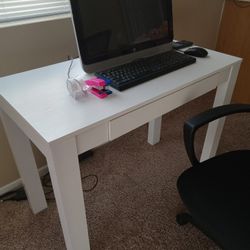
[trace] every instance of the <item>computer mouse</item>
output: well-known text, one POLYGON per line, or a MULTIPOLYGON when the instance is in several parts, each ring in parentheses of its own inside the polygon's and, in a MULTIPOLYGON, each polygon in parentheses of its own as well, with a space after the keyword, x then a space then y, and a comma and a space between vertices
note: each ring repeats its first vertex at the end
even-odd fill
POLYGON ((206 57, 208 54, 207 50, 203 49, 205 48, 197 47, 192 47, 184 51, 185 54, 190 55, 196 57, 206 57))

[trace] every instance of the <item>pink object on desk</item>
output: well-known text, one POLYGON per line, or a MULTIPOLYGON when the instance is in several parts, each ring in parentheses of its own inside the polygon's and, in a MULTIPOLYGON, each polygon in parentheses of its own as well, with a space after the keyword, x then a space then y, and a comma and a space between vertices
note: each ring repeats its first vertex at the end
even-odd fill
POLYGON ((96 88, 92 88, 91 87, 90 92, 99 98, 103 99, 104 98, 108 96, 108 94, 103 91, 96 88))
POLYGON ((105 98, 112 93, 112 91, 108 89, 106 89, 107 84, 108 85, 105 80, 98 78, 95 77, 85 81, 86 85, 90 87, 90 92, 99 98, 103 99, 104 98, 105 98))
POLYGON ((106 82, 102 79, 98 78, 92 78, 90 79, 85 81, 88 86, 98 87, 102 87, 106 86, 106 82))

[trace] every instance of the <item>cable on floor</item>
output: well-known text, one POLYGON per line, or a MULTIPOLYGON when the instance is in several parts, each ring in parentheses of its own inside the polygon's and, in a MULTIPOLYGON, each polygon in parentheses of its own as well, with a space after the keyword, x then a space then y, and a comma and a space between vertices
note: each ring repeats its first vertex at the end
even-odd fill
MULTIPOLYGON (((9 201, 16 201, 27 200, 27 197, 25 192, 24 187, 22 187, 4 194, 0 196, 0 202, 9 201)), ((53 189, 49 173, 48 173, 41 177, 41 180, 44 191, 46 198, 48 201, 53 200, 55 200, 54 197, 49 197, 52 192, 53 194, 53 189)), ((87 183, 92 180, 92 186, 91 184, 89 188, 83 188, 83 192, 89 192, 93 190, 94 190, 98 183, 98 176, 93 174, 92 174, 85 176, 81 177, 82 182, 83 186, 87 183)), ((88 158, 93 156, 93 152, 94 151, 90 150, 78 155, 78 159, 80 163, 81 162, 88 158)))
MULTIPOLYGON (((18 201, 27 200, 27 197, 25 191, 23 187, 20 188, 16 190, 12 191, 11 191, 1 196, 0 197, 0 202, 11 201, 18 201)), ((55 200, 53 196, 53 198, 51 198, 47 196, 54 192, 53 191, 53 190, 49 173, 46 173, 41 179, 42 184, 46 198, 47 201, 55 200)), ((88 188, 84 188, 83 191, 84 192, 89 192, 94 190, 98 183, 98 176, 93 174, 91 174, 81 178, 83 183, 83 185, 86 180, 90 180, 92 179, 94 180, 92 186, 88 188)))

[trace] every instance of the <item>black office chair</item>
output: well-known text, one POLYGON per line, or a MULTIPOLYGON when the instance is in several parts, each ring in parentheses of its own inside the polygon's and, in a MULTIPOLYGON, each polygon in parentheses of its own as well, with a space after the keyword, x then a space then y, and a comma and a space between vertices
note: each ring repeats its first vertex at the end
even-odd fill
POLYGON ((236 113, 245 112, 250 112, 250 105, 244 104, 233 104, 217 107, 209 110, 196 116, 188 121, 184 125, 184 140, 187 153, 192 165, 192 167, 184 171, 177 180, 177 187, 181 198, 190 213, 183 213, 176 216, 177 223, 183 225, 190 222, 202 231, 223 249, 238 250, 250 250, 250 150, 242 150, 232 151, 218 155, 202 162, 198 162, 194 148, 194 138, 196 130, 202 126, 221 117, 236 113))

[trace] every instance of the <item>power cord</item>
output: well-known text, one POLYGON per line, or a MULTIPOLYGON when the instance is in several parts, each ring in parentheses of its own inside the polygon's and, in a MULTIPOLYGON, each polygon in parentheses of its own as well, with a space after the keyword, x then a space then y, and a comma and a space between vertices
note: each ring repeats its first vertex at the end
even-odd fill
MULTIPOLYGON (((83 181, 88 179, 92 179, 91 178, 95 180, 92 186, 93 187, 87 188, 83 188, 83 192, 89 192, 93 190, 97 186, 98 182, 98 176, 93 174, 92 174, 85 176, 81 178, 82 180, 83 181)), ((48 172, 47 174, 43 176, 42 180, 42 184, 44 188, 52 188, 52 186, 50 176, 48 172)), ((49 192, 45 192, 45 194, 50 193, 51 193, 51 190, 47 191, 49 192)), ((53 193, 53 190, 52 191, 53 193)))
MULTIPOLYGON (((0 202, 11 201, 18 201, 27 200, 27 197, 24 189, 23 187, 16 190, 12 191, 11 191, 1 196, 0 197, 0 202)), ((48 201, 54 200, 56 199, 47 197, 47 195, 53 193, 53 190, 51 182, 49 173, 47 173, 47 174, 43 176, 41 180, 42 182, 42 186, 43 186, 46 198, 48 201)), ((93 185, 89 188, 87 188, 83 189, 83 192, 89 192, 93 190, 94 190, 98 183, 98 176, 93 174, 91 174, 81 178, 82 180, 83 181, 89 179, 94 179, 94 181, 93 185)))
POLYGON ((26 194, 24 188, 22 188, 12 191, 9 192, 1 196, 0 197, 0 202, 3 202, 11 200, 16 201, 26 200, 27 199, 26 194))
POLYGON ((68 79, 71 78, 70 74, 73 63, 74 59, 74 58, 70 56, 69 55, 68 60, 71 60, 70 66, 69 66, 67 74, 68 79))
MULTIPOLYGON (((23 187, 22 186, 21 188, 14 190, 4 194, 5 195, 0 196, 0 202, 11 201, 18 201, 27 200, 27 197, 25 191, 23 187)), ((41 177, 41 180, 42 184, 45 194, 47 202, 48 201, 55 200, 53 196, 53 198, 48 197, 52 192, 53 194, 53 190, 49 173, 48 173, 41 177)), ((93 190, 94 190, 98 183, 98 176, 93 174, 88 175, 84 176, 81 179, 83 183, 85 182, 92 179, 92 186, 88 188, 83 188, 83 192, 89 192, 93 190)), ((79 155, 78 158, 79 162, 80 162, 88 158, 93 156, 93 152, 94 151, 90 150, 84 153, 79 155)))

